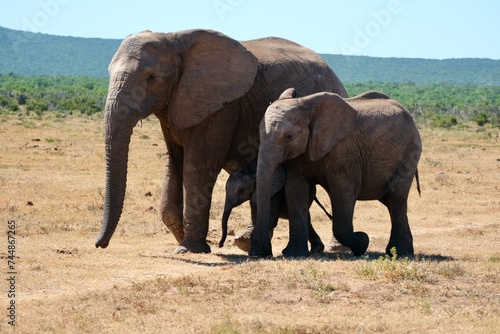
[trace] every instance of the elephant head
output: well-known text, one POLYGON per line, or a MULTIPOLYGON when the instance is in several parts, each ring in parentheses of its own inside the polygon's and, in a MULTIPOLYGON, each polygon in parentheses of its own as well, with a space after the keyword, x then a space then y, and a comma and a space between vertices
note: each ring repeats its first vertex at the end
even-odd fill
POLYGON ((314 161, 319 160, 354 129, 357 112, 337 94, 324 92, 311 95, 301 98, 296 98, 295 90, 291 88, 282 93, 279 99, 270 105, 267 109, 265 115, 260 124, 260 147, 258 156, 257 179, 257 225, 255 233, 257 240, 252 242, 259 244, 257 253, 262 256, 267 256, 271 254, 271 246, 265 230, 270 212, 270 204, 271 191, 270 187, 274 172, 280 163, 297 157, 307 152, 309 160, 314 161))
POLYGON ((226 103, 243 95, 251 88, 257 72, 258 62, 254 55, 248 51, 238 42, 217 32, 200 30, 191 30, 168 34, 155 33, 147 31, 127 37, 120 45, 109 66, 110 81, 104 116, 105 128, 106 174, 106 190, 102 224, 100 233, 95 243, 96 247, 107 247, 121 216, 126 187, 128 151, 133 128, 137 122, 153 113, 162 120, 163 131, 182 131, 201 123, 222 107, 226 103))
MULTIPOLYGON (((257 163, 252 163, 233 172, 229 177, 225 185, 226 195, 222 221, 222 236, 218 246, 222 248, 227 236, 228 222, 232 209, 249 200, 252 212, 252 225, 249 225, 243 234, 237 237, 237 245, 243 250, 248 251, 250 245, 249 234, 247 232, 253 228, 256 211, 256 200, 255 196, 257 163)), ((283 189, 286 179, 286 172, 284 167, 279 166, 273 176, 271 191, 271 196, 273 196, 283 189)), ((271 212, 271 227, 270 231, 271 235, 276 222, 280 215, 280 206, 279 199, 274 199, 271 212)))
POLYGON ((233 172, 228 179, 225 186, 226 195, 222 220, 222 236, 218 246, 223 247, 227 234, 229 217, 233 209, 243 203, 251 199, 254 193, 256 176, 256 164, 254 163, 233 172))

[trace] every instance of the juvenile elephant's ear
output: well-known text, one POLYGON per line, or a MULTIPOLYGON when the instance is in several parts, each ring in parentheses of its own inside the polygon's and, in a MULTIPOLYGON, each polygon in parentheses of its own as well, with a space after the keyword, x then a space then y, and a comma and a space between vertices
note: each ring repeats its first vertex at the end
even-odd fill
POLYGON ((257 72, 258 62, 255 56, 246 49, 238 42, 218 32, 202 30, 193 30, 182 33, 179 37, 186 49, 181 51, 182 61, 179 80, 175 88, 170 102, 169 119, 172 127, 176 130, 181 130, 198 124, 221 108, 224 104, 240 97, 246 93, 252 86, 257 72))
POLYGON ((288 88, 281 94, 278 100, 285 99, 295 98, 297 95, 295 88, 288 88))
POLYGON ((304 103, 311 111, 309 149, 310 160, 315 161, 321 158, 332 149, 335 145, 349 134, 353 130, 358 113, 342 98, 336 94, 330 93, 319 93, 307 97, 303 99, 304 103))

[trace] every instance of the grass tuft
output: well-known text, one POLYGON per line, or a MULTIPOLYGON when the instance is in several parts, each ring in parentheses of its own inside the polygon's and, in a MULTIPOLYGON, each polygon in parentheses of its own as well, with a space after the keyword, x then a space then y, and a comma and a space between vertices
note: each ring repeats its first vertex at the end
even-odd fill
POLYGON ((360 277, 376 280, 381 279, 389 281, 394 283, 408 281, 424 282, 429 280, 429 274, 427 269, 423 266, 418 264, 418 263, 407 258, 399 258, 395 248, 392 247, 390 256, 386 254, 373 261, 366 260, 359 265, 357 272, 360 277))

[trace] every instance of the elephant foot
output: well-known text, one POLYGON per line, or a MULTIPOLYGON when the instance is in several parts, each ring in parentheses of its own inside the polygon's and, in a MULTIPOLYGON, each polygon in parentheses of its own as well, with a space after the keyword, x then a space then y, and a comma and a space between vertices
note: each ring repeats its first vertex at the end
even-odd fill
POLYGON ((307 250, 299 250, 291 248, 290 249, 288 245, 286 248, 282 250, 282 254, 287 258, 299 258, 310 257, 312 253, 307 250))
POLYGON ((184 241, 175 249, 174 254, 183 254, 188 252, 197 253, 211 253, 211 251, 210 247, 207 242, 203 240, 204 241, 194 241, 188 242, 184 241))
POLYGON ((171 220, 165 216, 164 215, 163 220, 164 223, 175 238, 178 243, 182 242, 184 238, 184 231, 182 221, 180 222, 176 220, 175 219, 171 220))
POLYGON ((311 253, 308 249, 306 243, 305 248, 303 245, 301 246, 294 244, 288 243, 286 247, 282 250, 282 254, 287 258, 310 257, 311 253))
POLYGON ((255 257, 264 258, 273 257, 272 250, 271 246, 262 247, 258 245, 252 243, 248 252, 249 257, 255 257))
POLYGON ((330 242, 327 247, 327 251, 334 252, 342 252, 349 251, 350 249, 350 248, 339 243, 335 237, 332 237, 331 241, 330 242))
POLYGON ((250 248, 250 241, 249 239, 241 238, 235 238, 234 243, 238 248, 245 252, 249 252, 250 248))
POLYGON ((355 256, 359 256, 363 255, 366 251, 368 247, 369 243, 369 238, 367 234, 363 232, 356 232, 355 231, 354 236, 355 241, 353 246, 351 246, 351 250, 352 252, 355 256))
POLYGON ((186 247, 182 246, 178 246, 174 251, 173 253, 176 254, 184 254, 189 252, 189 251, 186 247))
MULTIPOLYGON (((234 243, 237 247, 245 252, 250 252, 251 244, 251 236, 253 229, 253 225, 249 224, 245 229, 237 235, 236 235, 234 239, 234 243)), ((269 232, 270 239, 272 239, 273 235, 273 230, 272 228, 269 232)))
POLYGON ((314 254, 318 254, 323 252, 325 248, 324 244, 319 240, 311 243, 311 253, 314 254))
POLYGON ((234 240, 234 244, 240 249, 243 251, 248 253, 250 251, 251 239, 251 234, 253 230, 253 227, 247 227, 244 231, 235 236, 234 240))
POLYGON ((394 256, 392 249, 395 248, 397 256, 404 256, 413 257, 414 255, 414 251, 413 244, 411 243, 404 243, 404 244, 400 242, 398 243, 391 243, 391 242, 387 245, 386 250, 386 254, 390 256, 394 256))

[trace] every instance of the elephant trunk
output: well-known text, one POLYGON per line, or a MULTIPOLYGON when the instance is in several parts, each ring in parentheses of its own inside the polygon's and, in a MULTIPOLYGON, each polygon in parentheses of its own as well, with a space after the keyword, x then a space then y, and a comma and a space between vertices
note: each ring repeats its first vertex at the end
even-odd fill
POLYGON ((235 206, 226 199, 222 219, 222 235, 221 239, 219 243, 219 247, 223 247, 225 241, 227 237, 228 227, 228 220, 234 207, 235 206))
POLYGON ((122 211, 126 188, 127 169, 129 145, 134 126, 137 122, 130 112, 126 112, 126 108, 121 109, 117 107, 115 101, 110 101, 108 97, 105 115, 105 139, 106 161, 106 186, 103 215, 101 229, 95 243, 96 247, 106 248, 116 228, 121 215, 122 211))
POLYGON ((257 168, 256 194, 257 200, 257 214, 256 225, 252 234, 252 243, 249 255, 254 256, 259 256, 263 257, 272 256, 272 250, 269 232, 270 230, 270 213, 272 185, 273 176, 278 164, 269 163, 267 159, 259 152, 257 168))

